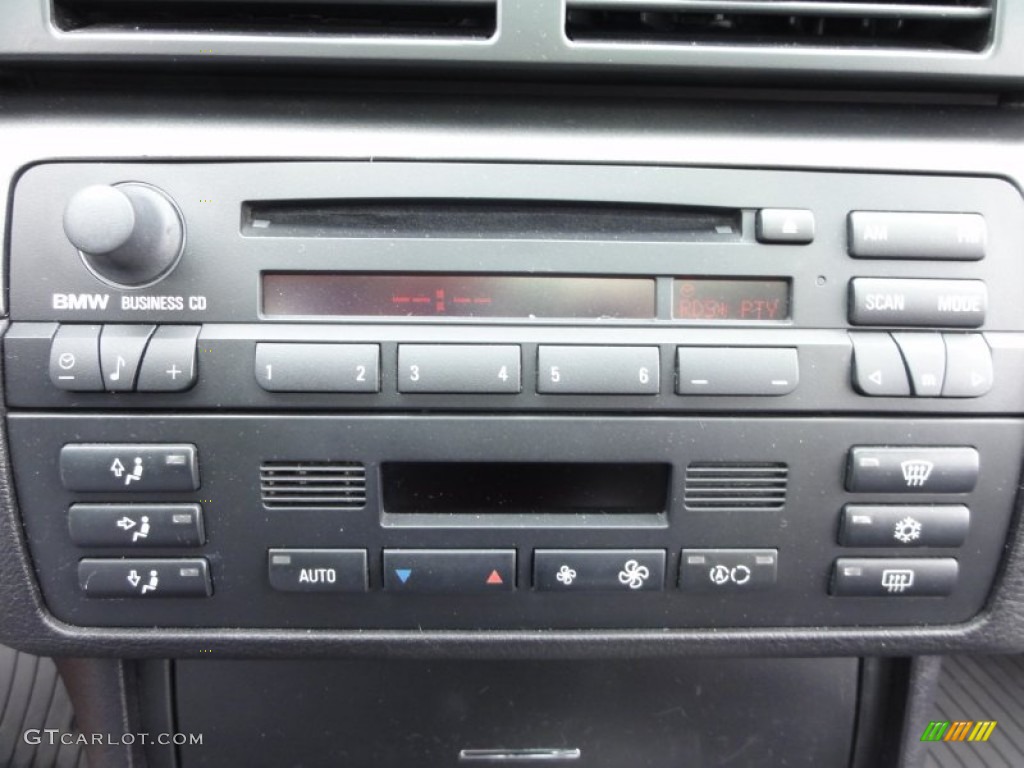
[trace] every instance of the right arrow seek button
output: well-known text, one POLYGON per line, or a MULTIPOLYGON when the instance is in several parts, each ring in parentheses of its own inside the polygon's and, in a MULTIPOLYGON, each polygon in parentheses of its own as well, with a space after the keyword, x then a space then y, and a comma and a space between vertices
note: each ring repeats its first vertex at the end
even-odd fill
POLYGON ((988 393, 992 388, 994 381, 992 353, 983 336, 979 334, 958 334, 948 333, 943 335, 946 348, 946 366, 945 379, 942 391, 942 397, 958 397, 962 398, 979 397, 988 393))

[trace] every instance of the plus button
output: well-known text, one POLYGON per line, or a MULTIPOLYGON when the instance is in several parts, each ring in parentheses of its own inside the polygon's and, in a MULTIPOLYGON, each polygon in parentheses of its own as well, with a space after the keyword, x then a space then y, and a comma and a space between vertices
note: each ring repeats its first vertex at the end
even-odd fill
POLYGON ((183 372, 182 370, 178 368, 176 364, 172 364, 170 368, 165 371, 171 377, 172 381, 176 380, 177 376, 183 372))

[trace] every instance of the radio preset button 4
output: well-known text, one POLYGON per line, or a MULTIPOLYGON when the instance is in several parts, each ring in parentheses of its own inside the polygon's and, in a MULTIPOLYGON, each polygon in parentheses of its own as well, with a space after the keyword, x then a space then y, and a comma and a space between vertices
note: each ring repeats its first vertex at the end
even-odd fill
POLYGON ((49 376, 54 386, 67 391, 86 392, 100 392, 105 388, 100 365, 99 341, 101 325, 65 325, 59 327, 50 345, 49 376))
POLYGON ((398 392, 403 393, 465 393, 518 394, 521 390, 521 351, 519 345, 418 345, 403 344, 398 347, 398 392))
POLYGON ((332 392, 375 393, 380 391, 380 348, 375 344, 257 343, 255 357, 255 374, 258 384, 265 390, 275 392, 332 392))
POLYGON ((730 395, 781 396, 793 392, 799 384, 799 367, 797 350, 792 348, 694 347, 678 347, 677 352, 677 364, 678 374, 676 390, 678 394, 693 395, 730 395))
POLYGON ((537 391, 542 394, 582 394, 605 395, 617 394, 656 395, 660 392, 660 349, 655 347, 591 346, 539 346, 538 351, 538 374, 537 391))
POLYGON ((846 490, 858 493, 968 493, 974 490, 978 480, 980 468, 978 451, 972 447, 853 447, 849 454, 846 481, 846 490))
POLYGON ((855 325, 979 327, 984 323, 987 309, 987 289, 984 282, 975 280, 859 278, 854 278, 850 285, 849 321, 855 325))

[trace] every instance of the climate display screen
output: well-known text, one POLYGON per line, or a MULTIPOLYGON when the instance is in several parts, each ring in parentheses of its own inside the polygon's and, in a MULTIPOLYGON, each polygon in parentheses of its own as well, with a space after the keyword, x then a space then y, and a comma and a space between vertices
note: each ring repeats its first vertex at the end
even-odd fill
POLYGON ((787 279, 733 279, 677 278, 674 282, 673 318, 684 320, 736 320, 752 322, 765 322, 787 320, 790 315, 790 285, 787 279))
POLYGON ((626 278, 537 276, 427 275, 320 273, 264 273, 263 278, 263 313, 268 316, 467 317, 525 319, 655 319, 655 280, 651 278, 626 278))

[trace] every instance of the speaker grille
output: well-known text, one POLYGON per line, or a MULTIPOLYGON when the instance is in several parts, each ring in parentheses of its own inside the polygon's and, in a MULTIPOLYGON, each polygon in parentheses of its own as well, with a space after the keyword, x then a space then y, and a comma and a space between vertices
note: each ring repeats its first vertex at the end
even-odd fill
POLYGON ((274 461, 262 463, 260 470, 260 485, 263 505, 270 509, 317 509, 350 510, 363 508, 366 503, 366 472, 363 464, 354 462, 296 462, 274 461))
POLYGON ((684 507, 691 511, 724 511, 737 510, 770 512, 781 510, 785 505, 788 486, 788 466, 783 463, 725 463, 697 462, 687 466, 684 487, 684 507))

